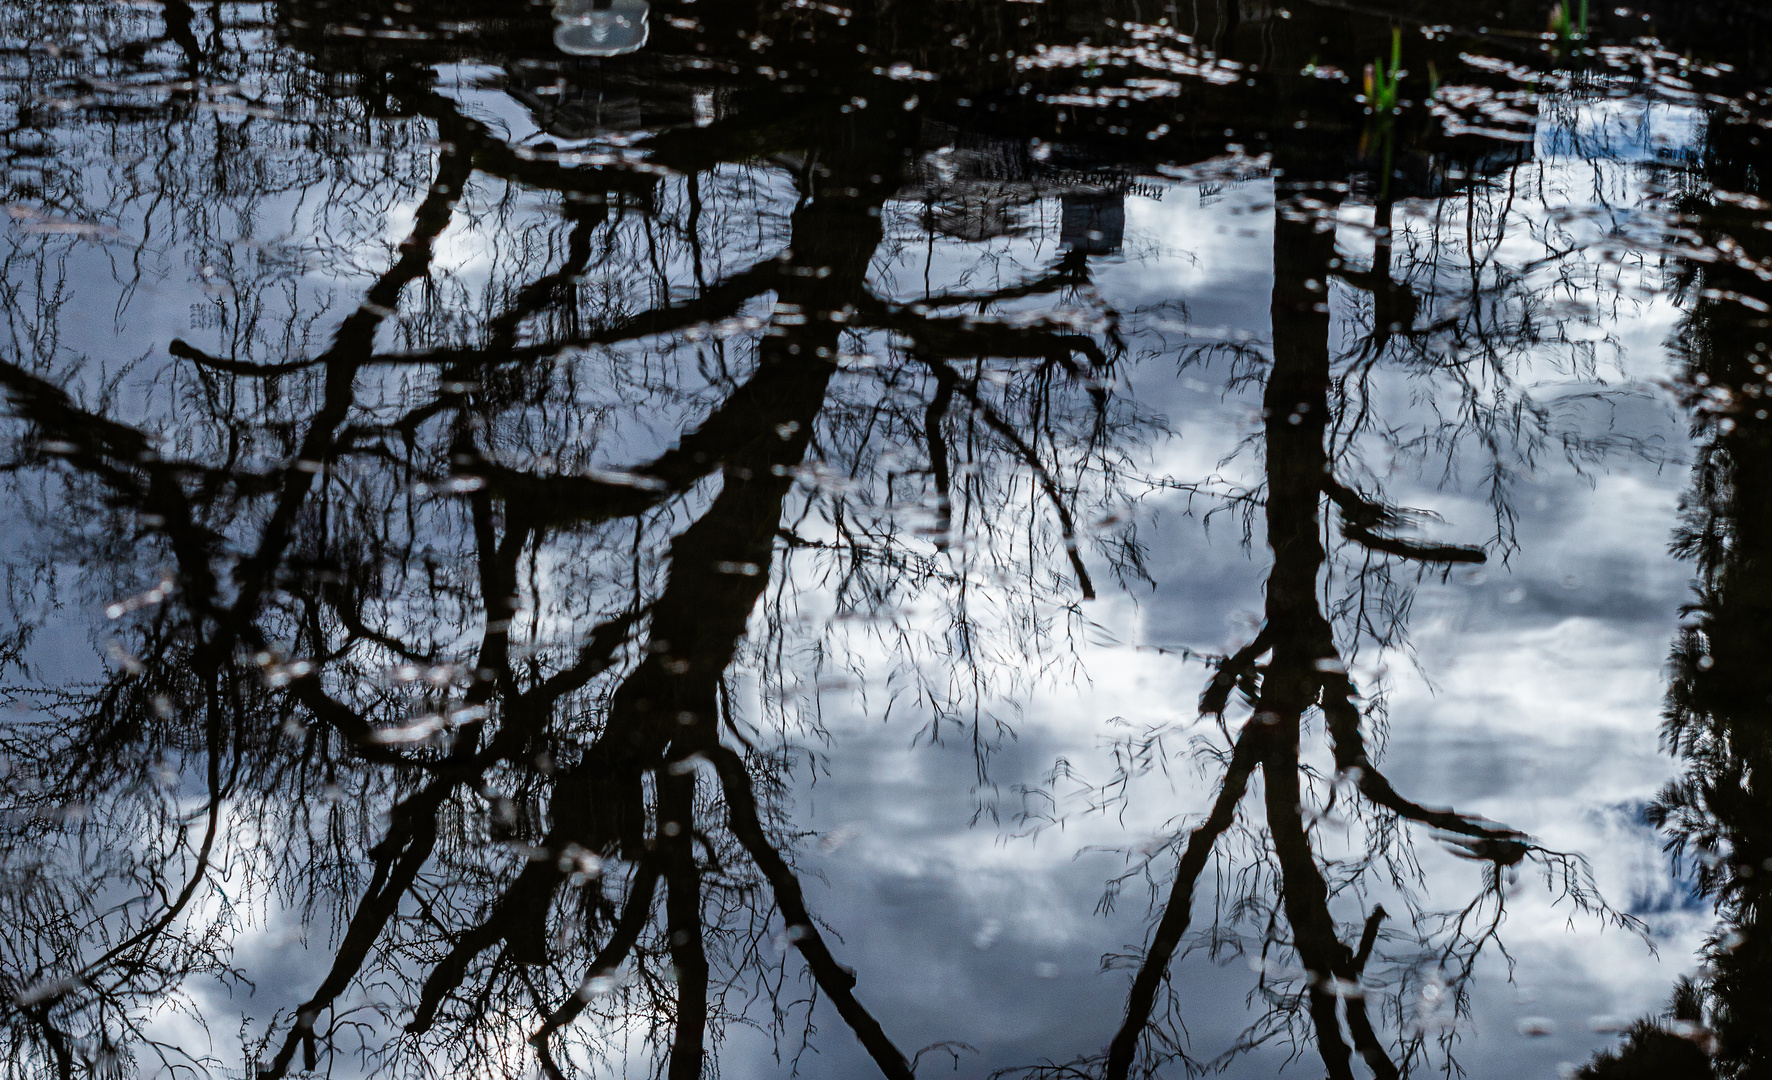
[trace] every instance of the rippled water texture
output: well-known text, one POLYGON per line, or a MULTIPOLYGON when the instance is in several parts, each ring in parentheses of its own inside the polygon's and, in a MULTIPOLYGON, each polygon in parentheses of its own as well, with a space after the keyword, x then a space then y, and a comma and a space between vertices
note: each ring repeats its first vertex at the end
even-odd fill
POLYGON ((1772 1077, 1772 543, 1772 154, 1772 12, 1751 0, 1658 0, 1628 9, 1527 0, 1020 0, 501 0, 9 0, 0 13, 0 518, 0 1078, 753 1078, 1772 1077))

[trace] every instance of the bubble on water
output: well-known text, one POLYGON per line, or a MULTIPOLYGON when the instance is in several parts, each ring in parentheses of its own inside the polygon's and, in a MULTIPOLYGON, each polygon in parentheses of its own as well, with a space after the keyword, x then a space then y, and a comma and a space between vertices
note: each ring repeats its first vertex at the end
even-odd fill
POLYGON ((305 660, 297 660, 286 663, 273 665, 266 668, 264 677, 267 685, 274 688, 282 687, 313 672, 314 666, 312 662, 305 660))
POLYGON ((860 835, 862 831, 859 825, 852 823, 846 823, 820 837, 819 846, 825 852, 835 852, 860 835))
POLYGON ((1591 1017, 1588 1023, 1590 1030, 1598 1034, 1610 1034, 1621 1033, 1629 1029, 1632 1022, 1630 1018, 1614 1015, 1602 1015, 1591 1017))
POLYGON ((37 235, 63 235, 83 239, 111 241, 122 241, 130 239, 129 235, 116 227, 96 222, 79 221, 20 203, 11 203, 4 207, 5 215, 14 221, 19 232, 37 235))
POLYGON ((1356 981, 1331 977, 1324 980, 1320 983, 1320 987, 1336 997, 1351 1000, 1363 1000, 1366 995, 1366 989, 1356 981))
POLYGON ((157 605, 175 590, 176 582, 170 575, 163 575, 159 583, 154 587, 134 596, 117 601, 106 606, 105 613, 107 617, 114 620, 140 609, 157 605))
POLYGON ((920 70, 910 63, 905 61, 898 61, 883 69, 877 67, 873 69, 873 74, 885 74, 888 78, 899 81, 934 81, 937 77, 933 71, 920 70))
POLYGON ((1034 964, 1033 973, 1036 978, 1045 979, 1056 979, 1060 973, 1059 965, 1050 961, 1041 961, 1034 964))
MULTIPOLYGON (((598 855, 576 843, 569 843, 559 850, 555 860, 556 866, 562 873, 577 873, 592 877, 598 876, 602 873, 603 861, 598 855)), ((676 823, 666 823, 672 825, 676 823)))
POLYGON ((387 745, 407 744, 421 742, 429 739, 444 729, 444 717, 437 715, 420 716, 412 722, 401 726, 377 730, 368 734, 367 741, 374 744, 387 745))
POLYGON ((82 986, 82 980, 76 976, 62 976, 42 980, 27 987, 15 995, 14 1002, 21 1007, 27 1007, 54 998, 58 998, 82 986))
POLYGON ((588 1001, 592 998, 610 993, 619 987, 619 980, 611 974, 599 973, 588 978, 582 983, 577 992, 577 996, 582 1000, 588 1001))
POLYGON ((999 919, 991 918, 984 921, 973 935, 971 940, 974 947, 982 951, 991 948, 1001 936, 1004 929, 1003 923, 999 919))
POLYGON ((112 641, 108 646, 107 655, 126 677, 131 677, 141 674, 145 669, 143 662, 126 649, 120 641, 112 641))
POLYGON ((1282 983, 1291 982, 1303 977, 1306 973, 1302 968, 1284 963, 1278 960, 1252 953, 1247 959, 1248 966, 1265 980, 1282 983))
POLYGON ((1545 1037, 1555 1034, 1557 1029, 1554 1021, 1545 1017, 1526 1017, 1520 1019, 1516 1024, 1516 1029, 1520 1035, 1528 1037, 1545 1037))

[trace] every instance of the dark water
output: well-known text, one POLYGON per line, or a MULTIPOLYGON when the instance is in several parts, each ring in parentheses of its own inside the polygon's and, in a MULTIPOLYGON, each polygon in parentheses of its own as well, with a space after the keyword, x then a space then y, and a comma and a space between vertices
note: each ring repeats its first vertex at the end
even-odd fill
POLYGON ((15 0, 0 9, 0 362, 5 611, 0 634, 0 1071, 9 1077, 1237 1077, 1772 1076, 1772 396, 1766 382, 1772 279, 1772 16, 1746 0, 1636 6, 1235 0, 696 2, 15 0))

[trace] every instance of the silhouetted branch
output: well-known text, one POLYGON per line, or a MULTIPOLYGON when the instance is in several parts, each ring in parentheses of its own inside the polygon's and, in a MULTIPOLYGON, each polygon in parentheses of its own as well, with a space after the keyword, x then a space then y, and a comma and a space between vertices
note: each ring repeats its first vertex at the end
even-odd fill
POLYGON ((1401 796, 1368 758, 1360 731, 1361 713, 1354 699, 1356 691, 1345 675, 1333 671, 1323 673, 1322 705, 1331 739, 1337 768, 1355 780, 1357 788, 1369 801, 1406 819, 1477 841, 1471 849, 1473 856, 1507 866, 1519 862, 1532 848, 1526 835, 1505 826, 1489 824, 1449 809, 1441 810, 1430 809, 1401 796))
POLYGON ((999 412, 979 395, 976 386, 964 381, 943 362, 924 357, 932 370, 942 370, 985 420, 1014 450, 1023 463, 1030 469, 1052 506, 1060 526, 1062 542, 1084 599, 1095 599, 1095 593, 1091 579, 1081 557, 1079 542, 1070 506, 1059 490, 1057 481, 1037 452, 999 412))
POLYGON ((806 960, 816 982, 876 1062, 883 1075, 894 1080, 913 1080, 909 1063, 854 994, 855 974, 835 960, 807 909, 799 881, 782 856, 768 840, 759 818, 756 799, 743 761, 736 752, 715 743, 699 749, 716 767, 728 812, 728 823, 736 837, 768 880, 794 945, 806 960))
POLYGON ((536 1047, 550 1080, 564 1080, 547 1047, 547 1042, 553 1033, 570 1024, 583 1012, 592 997, 591 980, 609 977, 617 970, 632 950, 649 921, 657 884, 662 873, 654 859, 643 859, 636 866, 626 901, 609 937, 590 963, 579 989, 549 1015, 540 1029, 530 1037, 530 1044, 536 1047))
POLYGON ((1191 916, 1194 886, 1218 838, 1233 824, 1236 810, 1268 738, 1268 728, 1251 723, 1239 733, 1210 814, 1190 834, 1158 924, 1130 990, 1125 1019, 1110 1043, 1105 1075, 1108 1080, 1126 1080, 1142 1034, 1149 1020, 1159 987, 1167 977, 1170 960, 1187 931, 1191 916))
POLYGON ((1265 625, 1250 642, 1220 662, 1214 675, 1203 692, 1199 704, 1199 711, 1202 716, 1210 715, 1222 717, 1233 689, 1251 674, 1258 658, 1272 646, 1265 625))
POLYGON ((1396 511, 1366 499, 1326 474, 1323 483, 1323 490, 1341 510, 1344 536, 1371 549, 1415 561, 1443 563, 1486 563, 1486 555, 1480 547, 1453 545, 1424 545, 1373 532, 1375 528, 1395 525, 1400 519, 1396 511))

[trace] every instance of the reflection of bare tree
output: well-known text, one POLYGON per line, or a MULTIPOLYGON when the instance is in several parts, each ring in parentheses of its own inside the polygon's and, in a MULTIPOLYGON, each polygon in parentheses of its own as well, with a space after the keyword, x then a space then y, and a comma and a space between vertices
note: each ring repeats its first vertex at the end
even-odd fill
MULTIPOLYGON (((80 602, 125 597, 165 569, 168 584, 121 601, 113 671, 73 688, 17 668, 30 620, 0 650, 12 691, 36 707, 4 736, 16 799, 5 827, 9 1068, 17 1075, 116 1071, 157 1050, 146 1010, 197 973, 235 979, 229 945, 259 915, 294 916, 329 962, 292 1012, 242 1038, 258 1076, 343 1066, 355 1043, 368 1067, 566 1075, 635 1053, 671 1077, 701 1077, 723 1027, 763 1015, 779 1035, 826 999, 888 1077, 914 1073, 801 890, 782 795, 793 715, 838 651, 837 632, 794 638, 794 605, 825 603, 886 645, 935 740, 960 725, 984 769, 992 677, 1024 682, 1057 665, 1101 572, 1142 574, 1137 536, 1110 520, 1140 486, 1130 462, 1151 423, 1109 392, 1123 348, 1116 316, 1089 288, 1090 223, 1119 209, 1100 181, 1036 180, 1028 132, 1074 139, 1064 153, 1085 166, 1107 129, 1002 87, 1032 44, 1082 37, 1063 14, 901 10, 836 16, 834 6, 694 11, 661 27, 656 67, 544 65, 526 52, 550 24, 540 11, 483 19, 473 5, 279 4, 278 30, 307 53, 252 45, 258 26, 168 0, 160 16, 116 15, 115 50, 55 58, 59 113, 18 117, 19 131, 81 148, 110 186, 86 192, 68 169, 7 189, 61 227, 115 244, 124 294, 188 251, 207 299, 188 334, 121 371, 82 366, 60 339, 64 247, 18 242, 7 253, 4 303, 14 350, 0 366, 17 438, 7 477, 38 542, 10 568, 39 613, 68 604, 43 583, 70 558, 83 564, 80 602), (1017 236, 1019 209, 1055 191, 1078 211, 1069 253, 910 296, 875 276, 893 213, 911 213, 931 249, 938 233, 981 243, 1017 236), (432 66, 493 58, 544 134, 517 141, 470 115, 432 66), (915 113, 939 69, 949 117, 975 92, 1013 135, 973 138, 915 113), (779 746, 759 735, 732 688, 746 674, 766 683, 779 746), (942 168, 960 143, 992 161, 972 188, 950 185, 942 168), (855 44, 891 45, 912 76, 857 72, 855 44), (941 615, 932 630, 897 609, 932 597, 941 615), (314 292, 303 266, 361 285, 314 292), (774 943, 804 959, 802 995, 774 943)), ((1313 848, 1319 782, 1300 744, 1309 717, 1323 716, 1342 788, 1365 802, 1374 864, 1403 865, 1402 824, 1432 827, 1488 867, 1483 891, 1431 939, 1457 993, 1501 916, 1503 871, 1529 859, 1570 876, 1577 866, 1508 829, 1406 799, 1370 761, 1368 724, 1320 593, 1324 499, 1339 508, 1341 537, 1377 564, 1477 562, 1479 551, 1403 538, 1405 517, 1350 471, 1349 380, 1334 373, 1320 286, 1332 277, 1371 296, 1365 360, 1469 329, 1502 369, 1508 330, 1431 315, 1381 245, 1368 272, 1336 266, 1331 238, 1288 216, 1280 224, 1262 500, 1274 559, 1265 629, 1218 670, 1203 705, 1221 719, 1240 688, 1254 716, 1228 744, 1214 811, 1192 834, 1106 1063, 1115 1076, 1182 1050, 1161 1001, 1200 874, 1261 771, 1260 867, 1239 917, 1261 925, 1262 949, 1297 954, 1303 983, 1263 982, 1270 1011, 1249 1039, 1313 1032, 1331 1073, 1401 1071, 1358 986, 1387 954, 1382 908, 1342 925, 1331 909, 1359 886, 1313 848)), ((1218 153, 1223 125, 1166 141, 1142 110, 1152 154, 1218 153)), ((1221 8, 1211 40, 1240 34, 1237 5, 1221 8)), ((1472 304, 1498 290, 1473 270, 1472 304)))
MULTIPOLYGON (((1268 1004, 1231 1054, 1277 1038, 1315 1044, 1330 1077, 1352 1077, 1355 1053, 1377 1077, 1401 1076, 1417 1062, 1435 1025, 1414 1015, 1422 988, 1447 996, 1446 1014, 1463 1016, 1474 964, 1497 939, 1506 904, 1505 880, 1531 862, 1580 909, 1622 926, 1637 925, 1599 900, 1578 857, 1544 849, 1516 830, 1450 809, 1433 809, 1398 791, 1372 760, 1367 711, 1325 601, 1324 503, 1338 508, 1343 542, 1355 553, 1360 588, 1367 588, 1373 555, 1425 565, 1484 561, 1478 548, 1417 542, 1395 534, 1405 515, 1340 478, 1369 414, 1362 403, 1373 362, 1414 327, 1413 302, 1393 298, 1408 286, 1392 281, 1385 231, 1370 271, 1348 277, 1401 323, 1366 340, 1347 362, 1361 372, 1357 379, 1336 375, 1330 306, 1323 302, 1323 283, 1339 265, 1333 233, 1316 223, 1335 208, 1319 203, 1312 212, 1282 205, 1276 221, 1272 359, 1263 379, 1263 481, 1248 499, 1261 508, 1273 562, 1267 578, 1265 618, 1254 639, 1221 661, 1201 700, 1201 713, 1217 718, 1226 738, 1212 807, 1201 822, 1170 840, 1179 857, 1155 927, 1138 962, 1123 1023, 1100 1066, 1088 1061, 1036 1071, 1058 1075, 1154 1075, 1168 1061, 1208 1069, 1190 1056, 1179 1005, 1160 1007, 1173 961, 1190 936, 1198 881, 1230 836, 1248 833, 1232 897, 1217 904, 1223 919, 1199 935, 1202 948, 1258 953, 1262 976, 1257 992, 1268 1004), (1425 906, 1407 839, 1409 825, 1425 827, 1458 853, 1486 865, 1482 887, 1464 907, 1441 912, 1425 906), (1349 861, 1321 853, 1320 824, 1334 816, 1362 823, 1366 853, 1349 861), (1323 719, 1336 773, 1326 786, 1301 754, 1301 736, 1313 714, 1323 719), (1263 825, 1239 827, 1240 808, 1259 770, 1263 825), (1409 906, 1387 932, 1385 907, 1362 899, 1381 889, 1409 906), (1249 717, 1233 735, 1223 721, 1234 693, 1247 701, 1249 717), (1357 918, 1338 921, 1333 909, 1358 904, 1357 918), (1386 1018, 1399 1026, 1395 1036, 1380 1034, 1386 1018), (1380 956, 1390 972, 1367 972, 1380 956)), ((1370 629, 1358 603, 1356 636, 1370 629)))
MULTIPOLYGON (((1117 432, 1099 383, 1116 347, 1067 322, 992 319, 991 308, 1086 282, 1081 265, 996 293, 953 295, 914 308, 870 295, 866 278, 910 133, 895 134, 863 115, 789 176, 802 193, 776 253, 709 275, 697 254, 689 295, 662 273, 649 305, 597 293, 586 278, 646 266, 643 244, 668 239, 667 184, 516 152, 433 89, 423 69, 388 65, 359 90, 364 104, 423 116, 442 142, 405 238, 324 347, 308 350, 297 305, 280 341, 261 332, 278 314, 237 275, 227 297, 261 323, 209 347, 175 339, 166 380, 193 409, 176 438, 59 384, 52 354, 0 368, 22 441, 20 468, 67 470, 38 527, 51 535, 99 521, 120 569, 163 557, 173 568, 169 586, 125 604, 128 647, 113 678, 45 707, 7 748, 39 793, 9 851, 51 832, 53 809, 84 798, 116 851, 146 853, 120 872, 62 851, 64 879, 7 897, 21 915, 13 1060, 72 1074, 151 1049, 141 1005, 205 969, 227 975, 228 940, 266 897, 337 928, 329 973, 263 1040, 259 1075, 332 1064, 357 1040, 372 1056, 391 1023, 405 1030, 388 1053, 419 1045, 462 1067, 518 1069, 513 1029, 554 1076, 622 1048, 603 1034, 640 1018, 672 1076, 701 1076, 706 1042, 735 1017, 724 998, 781 992, 782 964, 765 956, 772 908, 812 979, 888 1076, 912 1068, 864 1006, 803 898, 770 797, 780 767, 767 751, 725 746, 721 728, 745 744, 725 683, 783 548, 832 557, 862 610, 889 606, 951 551, 962 568, 934 579, 965 589, 976 557, 1011 572, 1057 553, 1075 590, 1090 593, 1078 497, 1117 432), (541 232, 520 237, 500 304, 468 335, 450 317, 462 304, 438 248, 447 234, 474 227, 483 181, 565 194, 563 254, 549 267, 533 256, 541 232), (584 454, 575 388, 593 360, 688 418, 675 445, 634 465, 618 440, 584 454), (813 454, 846 457, 852 489, 887 501, 929 490, 940 524, 923 544, 840 486, 822 496, 813 454), (200 840, 136 776, 157 767, 179 783, 201 763, 200 840), (1006 497, 1056 524, 991 539, 1006 497), (835 389, 841 355, 883 343, 890 360, 835 389), (83 877, 127 902, 52 905, 83 877), (645 368, 688 354, 696 366, 663 386, 645 368), (211 919, 224 874, 246 885, 211 919), (652 204, 636 222, 609 209, 623 198, 652 204), (502 867, 488 837, 530 857, 502 867), (929 461, 907 479, 888 458, 929 461), (397 990, 364 1008, 369 985, 397 990), (104 805, 109 790, 144 804, 104 805)), ((735 123, 683 148, 709 171, 686 186, 690 232, 718 225, 704 199, 723 168, 707 145, 727 138, 748 159, 755 136, 735 123)))

